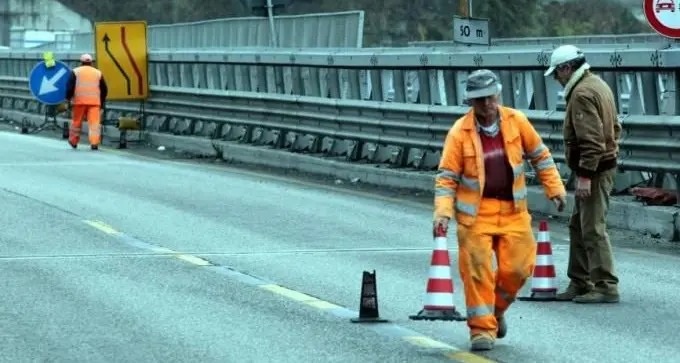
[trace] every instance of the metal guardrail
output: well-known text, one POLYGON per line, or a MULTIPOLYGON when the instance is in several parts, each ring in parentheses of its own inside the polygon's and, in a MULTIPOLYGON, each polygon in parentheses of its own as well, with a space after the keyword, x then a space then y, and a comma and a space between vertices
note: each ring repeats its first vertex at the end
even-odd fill
MULTIPOLYGON (((541 45, 546 46, 558 46, 564 44, 576 44, 581 47, 598 46, 628 46, 632 44, 648 44, 652 43, 667 45, 677 43, 676 41, 664 37, 656 33, 638 33, 634 34, 605 34, 551 37, 500 38, 491 38, 490 42, 492 46, 536 46, 541 45)), ((451 41, 413 41, 408 43, 409 46, 420 47, 442 47, 461 46, 451 41)))
MULTIPOLYGON (((285 48, 242 47, 225 50, 183 48, 151 50, 148 58, 152 62, 240 64, 268 66, 306 66, 311 67, 385 69, 396 67, 405 68, 432 69, 443 68, 464 69, 484 67, 507 70, 511 69, 544 70, 548 67, 550 55, 554 47, 548 46, 523 47, 496 47, 449 50, 433 48, 285 48)), ((593 68, 606 71, 623 70, 666 70, 680 67, 680 48, 658 48, 651 44, 642 44, 638 46, 614 49, 586 48, 584 52, 593 68)), ((34 62, 42 61, 42 51, 20 49, 0 50, 0 61, 24 60, 34 62)), ((55 52, 55 58, 65 61, 77 62, 81 53, 77 51, 55 52)))
MULTIPOLYGON (((389 163, 395 167, 431 170, 437 166, 444 138, 453 121, 466 112, 468 107, 449 107, 437 105, 414 105, 247 92, 156 87, 152 89, 153 96, 145 106, 146 124, 149 130, 187 136, 197 136, 259 144, 268 144, 296 151, 346 156, 349 161, 367 160, 374 163, 389 163)), ((654 172, 662 177, 666 172, 680 177, 680 116, 646 116, 631 115, 622 117, 623 133, 619 166, 623 171, 654 172)), ((556 161, 563 164, 562 121, 565 113, 555 111, 523 110, 551 150, 556 161)), ((43 113, 42 107, 29 95, 26 79, 2 77, 0 81, 0 104, 3 110, 21 110, 26 112, 43 113)), ((119 116, 133 116, 138 112, 137 105, 113 103, 107 106, 107 119, 115 119, 119 116)), ((567 168, 561 167, 562 173, 569 179, 567 168)))
MULTIPOLYGON (((223 89, 363 100, 383 101, 416 104, 464 105, 464 80, 470 70, 482 67, 493 68, 500 74, 504 85, 502 97, 505 104, 521 109, 559 110, 564 104, 561 86, 551 78, 542 77, 552 49, 516 47, 512 49, 494 48, 483 50, 448 51, 425 48, 302 49, 296 48, 238 48, 227 51, 206 50, 202 51, 182 49, 150 52, 149 74, 151 86, 187 87, 206 89, 223 89)), ((648 45, 620 50, 591 48, 585 50, 588 60, 609 84, 617 96, 620 114, 680 114, 675 94, 676 84, 676 70, 680 65, 680 49, 657 49, 648 45)), ((34 64, 42 60, 42 53, 35 51, 0 51, 0 76, 27 77, 34 64)), ((76 65, 80 54, 75 52, 60 52, 55 55, 72 66, 76 65)))

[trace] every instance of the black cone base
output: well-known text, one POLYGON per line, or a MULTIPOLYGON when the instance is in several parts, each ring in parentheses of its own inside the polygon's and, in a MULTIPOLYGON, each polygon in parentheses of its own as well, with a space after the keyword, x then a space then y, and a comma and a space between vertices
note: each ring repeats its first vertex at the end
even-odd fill
POLYGON ((454 308, 447 310, 428 310, 422 309, 418 314, 409 316, 409 319, 419 321, 425 320, 430 321, 467 321, 466 317, 463 316, 454 308))

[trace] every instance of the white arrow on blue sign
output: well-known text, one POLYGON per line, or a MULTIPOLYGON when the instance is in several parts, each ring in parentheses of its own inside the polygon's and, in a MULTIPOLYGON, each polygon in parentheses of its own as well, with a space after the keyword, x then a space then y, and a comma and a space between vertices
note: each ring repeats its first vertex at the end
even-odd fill
POLYGON ((55 105, 63 103, 66 99, 66 87, 71 71, 65 63, 57 61, 53 67, 48 68, 44 62, 40 62, 33 68, 29 77, 29 87, 32 94, 38 101, 48 105, 55 105))

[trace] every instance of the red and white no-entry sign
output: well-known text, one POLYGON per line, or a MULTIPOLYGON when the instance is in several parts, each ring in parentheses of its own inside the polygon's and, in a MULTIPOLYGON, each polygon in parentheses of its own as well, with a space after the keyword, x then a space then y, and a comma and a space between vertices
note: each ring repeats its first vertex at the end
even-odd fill
POLYGON ((661 35, 670 38, 680 38, 680 8, 678 7, 680 0, 644 0, 643 5, 643 10, 648 22, 653 29, 661 35))

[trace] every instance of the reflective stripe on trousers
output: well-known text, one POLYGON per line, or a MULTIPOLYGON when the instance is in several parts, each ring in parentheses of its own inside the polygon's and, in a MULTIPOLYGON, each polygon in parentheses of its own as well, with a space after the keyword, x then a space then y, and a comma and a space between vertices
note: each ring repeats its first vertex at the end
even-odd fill
POLYGON ((72 144, 77 144, 80 139, 83 118, 86 118, 88 123, 88 138, 91 145, 99 145, 101 139, 100 106, 78 105, 74 105, 72 111, 73 116, 71 130, 75 130, 71 135, 70 140, 72 144))
POLYGON ((468 227, 457 223, 457 234, 459 246, 459 268, 464 290, 468 319, 467 323, 472 335, 485 332, 495 337, 497 328, 497 316, 502 316, 514 300, 516 295, 534 270, 536 246, 531 224, 531 218, 528 212, 514 212, 514 202, 489 199, 482 199, 479 208, 479 214, 472 225, 468 227), (498 266, 495 274, 492 268, 492 260, 494 251, 497 257, 498 266))

